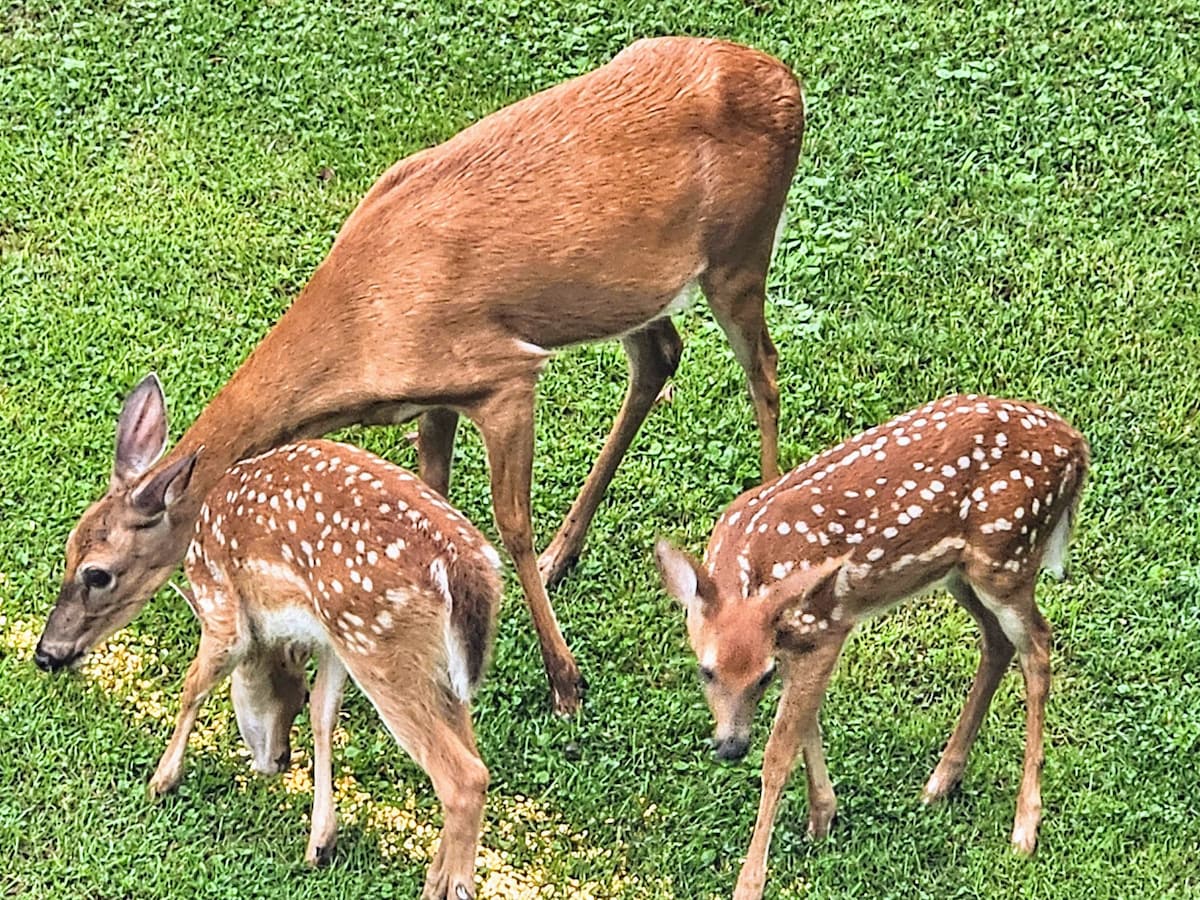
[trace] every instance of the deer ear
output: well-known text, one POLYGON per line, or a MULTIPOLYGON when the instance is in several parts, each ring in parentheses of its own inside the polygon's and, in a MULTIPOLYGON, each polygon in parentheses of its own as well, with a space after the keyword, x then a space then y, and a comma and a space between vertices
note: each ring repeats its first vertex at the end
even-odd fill
POLYGON ((768 589, 766 600, 773 608, 772 617, 777 627, 783 629, 789 626, 793 618, 808 612, 818 619, 827 617, 834 603, 831 589, 849 554, 822 562, 808 569, 794 571, 768 589))
POLYGON ((200 451, 195 451, 149 475, 131 492, 130 501, 136 510, 148 516, 160 515, 176 503, 186 491, 199 455, 200 451))
POLYGON ((165 401, 160 382, 155 374, 151 373, 142 380, 125 399, 117 425, 115 458, 112 479, 113 487, 126 485, 145 474, 165 451, 168 428, 165 401))
POLYGON ((699 563, 689 554, 676 548, 663 538, 655 544, 655 557, 665 589, 685 610, 690 609, 699 600, 706 608, 715 603, 716 595, 715 588, 699 563))

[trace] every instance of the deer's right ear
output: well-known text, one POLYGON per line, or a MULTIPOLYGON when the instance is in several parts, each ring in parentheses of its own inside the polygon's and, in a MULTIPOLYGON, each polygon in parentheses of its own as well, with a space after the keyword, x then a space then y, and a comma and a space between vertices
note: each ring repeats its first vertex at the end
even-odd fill
POLYGON ((698 600, 707 605, 714 601, 715 597, 711 582, 699 564, 692 556, 676 548, 663 538, 655 544, 655 556, 659 571, 666 591, 686 610, 693 606, 698 600))
POLYGON ((152 373, 142 380, 126 398, 118 420, 115 458, 111 481, 113 487, 125 487, 143 475, 162 455, 166 447, 168 432, 165 400, 158 377, 152 373))

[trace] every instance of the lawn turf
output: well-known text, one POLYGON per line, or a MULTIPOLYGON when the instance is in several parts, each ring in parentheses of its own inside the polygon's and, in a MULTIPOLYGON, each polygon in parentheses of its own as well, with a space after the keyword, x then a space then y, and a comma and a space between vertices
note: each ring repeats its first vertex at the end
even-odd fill
MULTIPOLYGON (((1005 679, 953 800, 926 810, 918 797, 963 701, 977 660, 974 624, 945 597, 906 607, 863 628, 845 651, 822 717, 841 815, 828 842, 805 842, 803 777, 797 772, 775 831, 767 897, 1190 897, 1200 892, 1200 517, 1199 90, 1190 59, 1200 58, 1200 9, 1195 2, 992 2, 959 10, 931 2, 369 2, 24 1, 0 11, 0 803, 0 895, 36 898, 415 897, 439 814, 426 779, 383 732, 362 696, 348 697, 336 761, 343 826, 334 865, 314 874, 301 865, 310 800, 303 757, 283 782, 251 779, 224 693, 209 702, 181 790, 157 806, 143 800, 199 630, 188 609, 166 590, 81 673, 51 679, 33 669, 30 647, 55 596, 66 532, 106 483, 119 398, 149 369, 163 377, 178 436, 298 292, 358 198, 393 160, 443 139, 501 105, 598 65, 638 36, 681 33, 730 36, 782 56, 806 81, 810 124, 770 285, 769 324, 780 350, 782 457, 785 467, 859 429, 945 392, 976 391, 1034 399, 1064 412, 1092 441, 1094 463, 1072 553, 1072 581, 1043 583, 1038 596, 1055 632, 1040 852, 1030 861, 1008 852, 1024 729, 1021 679, 1005 679)), ((709 724, 677 611, 656 582, 649 547, 663 533, 699 550, 720 509, 758 476, 758 440, 741 373, 704 304, 677 318, 687 344, 672 400, 654 411, 609 490, 577 568, 551 598, 592 689, 576 721, 553 719, 533 633, 511 572, 494 664, 476 705, 479 742, 493 776, 480 877, 492 897, 534 896, 672 898, 728 897, 749 837, 768 715, 760 715, 754 752, 741 766, 715 764, 705 745, 709 724)), ((542 381, 533 500, 539 546, 548 540, 596 455, 625 385, 620 349, 609 343, 561 354, 542 381)), ((469 426, 461 430, 452 499, 493 536, 480 441, 469 426)), ((342 434, 407 466, 416 462, 401 427, 342 434)))

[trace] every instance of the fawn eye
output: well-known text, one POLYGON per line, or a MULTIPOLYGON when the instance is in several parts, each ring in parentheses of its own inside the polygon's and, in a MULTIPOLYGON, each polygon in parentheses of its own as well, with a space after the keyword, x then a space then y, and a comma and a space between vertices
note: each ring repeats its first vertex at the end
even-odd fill
POLYGON ((707 684, 712 683, 716 677, 713 669, 701 666, 699 671, 702 681, 707 684))
POLYGON ((113 582, 113 575, 107 570, 97 566, 88 566, 82 570, 81 577, 84 584, 91 589, 102 590, 111 586, 113 582))

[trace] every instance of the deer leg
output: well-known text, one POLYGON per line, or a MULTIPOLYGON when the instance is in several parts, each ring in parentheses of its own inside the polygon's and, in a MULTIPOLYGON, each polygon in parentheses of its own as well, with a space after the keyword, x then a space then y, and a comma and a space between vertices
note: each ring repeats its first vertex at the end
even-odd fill
POLYGON ((448 496, 453 450, 459 415, 456 411, 445 408, 436 408, 425 411, 419 418, 418 436, 419 478, 444 497, 448 496))
POLYGON ((762 794, 750 846, 735 888, 734 900, 759 900, 763 894, 766 878, 766 865, 773 826, 782 793, 800 750, 804 750, 808 778, 810 819, 808 829, 814 837, 824 836, 835 811, 836 800, 825 764, 818 716, 820 703, 841 645, 830 644, 787 664, 784 674, 784 687, 764 756, 762 772, 762 794))
POLYGON ((714 270, 702 276, 703 289, 716 318, 726 335, 736 356, 746 375, 761 439, 761 462, 763 481, 769 481, 779 476, 778 444, 779 394, 777 380, 778 354, 766 328, 764 314, 765 292, 765 268, 761 271, 741 270, 714 270))
POLYGON ((202 631, 199 649, 188 670, 181 695, 179 712, 173 734, 148 785, 149 799, 157 799, 177 786, 182 777, 184 761, 188 741, 200 709, 213 688, 231 672, 237 661, 233 656, 229 643, 202 631))
POLYGON ((473 411, 473 416, 483 436, 490 467, 494 514, 503 542, 514 563, 539 640, 546 671, 552 690, 555 711, 561 715, 572 715, 580 706, 582 686, 578 667, 561 632, 539 571, 534 552, 530 498, 533 445, 533 388, 531 383, 527 388, 495 396, 473 411))
POLYGON ((1040 786, 1040 775, 1044 760, 1043 736, 1046 700, 1049 692, 1051 631, 1049 626, 1036 608, 1032 608, 1027 628, 1028 641, 1024 644, 1017 642, 1017 650, 1026 686, 1027 726, 1023 776, 1019 793, 1012 837, 1013 850, 1024 855, 1032 854, 1036 846, 1038 828, 1042 813, 1040 786))
POLYGON ((442 806, 444 823, 437 851, 427 873, 421 900, 472 900, 475 896, 475 863, 481 832, 489 773, 476 749, 468 706, 427 682, 401 684, 384 679, 375 671, 347 659, 355 679, 373 703, 391 734, 430 778, 442 806))
POLYGON ((954 578, 948 586, 950 592, 978 623, 982 636, 981 657, 972 687, 957 724, 934 771, 924 789, 923 802, 930 803, 942 799, 958 785, 964 771, 968 754, 995 692, 1013 657, 1014 647, 1005 635, 996 617, 981 602, 972 587, 964 581, 954 578))
POLYGON ((669 377, 676 371, 682 351, 682 341, 669 319, 659 319, 622 339, 629 362, 629 387, 620 410, 603 448, 558 532, 539 559, 539 569, 544 584, 555 584, 577 557, 594 514, 620 462, 669 377))
POLYGON ((347 674, 346 669, 332 651, 326 651, 321 658, 310 696, 310 713, 314 745, 313 779, 314 795, 310 835, 304 861, 313 866, 324 864, 331 857, 337 835, 337 820, 333 797, 332 774, 332 736, 336 726, 347 674))

